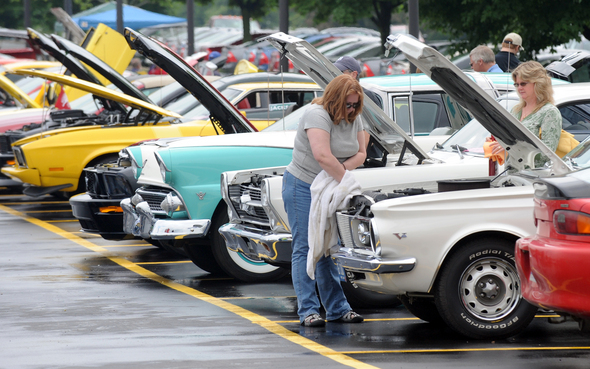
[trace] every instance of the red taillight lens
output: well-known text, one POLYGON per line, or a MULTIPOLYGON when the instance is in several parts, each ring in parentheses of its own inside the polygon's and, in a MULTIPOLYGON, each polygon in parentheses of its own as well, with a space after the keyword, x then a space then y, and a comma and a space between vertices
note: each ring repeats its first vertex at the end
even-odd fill
POLYGON ((565 234, 586 234, 590 235, 590 215, 585 213, 563 210, 556 210, 553 215, 553 223, 555 228, 558 233, 565 234))
POLYGON ((237 59, 234 54, 230 51, 229 51, 227 55, 227 58, 226 63, 230 63, 234 62, 236 63, 238 62, 237 59))

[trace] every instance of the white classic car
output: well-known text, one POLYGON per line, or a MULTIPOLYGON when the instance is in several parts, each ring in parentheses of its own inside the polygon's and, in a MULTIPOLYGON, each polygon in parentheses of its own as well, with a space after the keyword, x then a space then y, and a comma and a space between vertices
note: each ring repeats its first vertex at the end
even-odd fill
MULTIPOLYGON (((453 164, 435 165, 416 165, 413 172, 407 166, 372 169, 360 168, 352 172, 367 192, 350 210, 339 214, 340 236, 345 247, 335 257, 346 272, 344 277, 353 281, 352 285, 387 294, 400 294, 405 305, 417 316, 428 321, 444 321, 435 306, 435 302, 458 320, 444 319, 451 327, 470 337, 505 337, 523 329, 534 315, 534 310, 520 298, 518 277, 515 271, 510 251, 516 238, 534 232, 532 220, 532 188, 527 186, 531 177, 568 172, 571 168, 507 112, 519 99, 512 93, 495 102, 460 71, 434 50, 407 37, 390 38, 388 45, 399 49, 477 118, 444 143, 429 153, 430 157, 448 155, 465 160, 474 157, 483 160, 483 142, 492 134, 511 153, 504 173, 496 178, 487 176, 473 179, 456 171, 442 175, 434 171, 437 167, 455 170, 453 164), (485 243, 477 249, 468 238, 475 235, 466 224, 481 223, 491 239, 496 233, 505 239, 507 261, 474 265, 482 277, 492 270, 502 277, 491 278, 489 284, 484 283, 478 297, 466 304, 475 304, 472 309, 448 309, 447 300, 454 297, 459 301, 458 280, 454 285, 454 292, 436 295, 434 288, 441 277, 441 267, 457 268, 451 251, 463 245, 472 245, 465 251, 475 258, 493 253, 494 259, 501 252, 496 248, 488 254, 485 243), (554 166, 544 169, 534 169, 534 156, 541 152, 551 158, 554 166), (497 287, 507 296, 495 307, 493 297, 488 301, 483 300, 488 289, 497 287), (480 193, 482 197, 491 202, 488 209, 481 203, 463 200, 480 193), (446 192, 450 189, 489 186, 493 178, 494 189, 446 192), (374 207, 382 217, 375 228, 374 207), (505 198, 499 197, 505 190, 515 191, 505 198), (426 199, 433 199, 427 208, 420 206, 426 199), (387 226, 394 216, 399 226, 387 226), (444 240, 444 235, 455 235, 456 239, 444 240), (406 230, 413 230, 412 238, 406 230), (500 282, 511 281, 500 287, 500 282), (459 229, 464 228, 463 238, 459 229)), ((290 263, 290 235, 281 195, 281 177, 271 173, 279 173, 285 168, 265 168, 254 170, 224 173, 222 177, 223 196, 228 204, 230 222, 219 229, 229 247, 278 265, 290 263), (263 217, 254 208, 264 208, 263 217)), ((590 95, 587 84, 555 86, 555 99, 563 117, 563 127, 574 131, 580 140, 589 133, 588 129, 577 131, 581 124, 590 120, 590 95)))

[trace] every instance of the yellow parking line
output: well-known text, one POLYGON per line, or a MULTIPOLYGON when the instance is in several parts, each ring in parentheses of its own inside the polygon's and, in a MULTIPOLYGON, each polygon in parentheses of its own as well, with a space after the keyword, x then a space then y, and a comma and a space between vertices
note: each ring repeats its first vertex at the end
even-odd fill
POLYGON ((79 221, 76 219, 72 220, 66 219, 68 220, 48 220, 45 222, 50 223, 62 223, 71 222, 75 222, 79 221))
POLYGON ((377 368, 377 367, 367 364, 340 353, 334 350, 303 337, 268 319, 245 309, 168 279, 154 273, 125 259, 109 254, 107 249, 96 245, 69 232, 63 230, 46 222, 30 217, 23 213, 14 210, 0 204, 0 209, 8 213, 21 218, 29 222, 65 238, 101 255, 106 258, 135 273, 175 290, 186 294, 235 314, 254 323, 279 336, 291 342, 324 356, 341 364, 360 369, 377 368))
POLYGON ((176 261, 160 262, 138 262, 134 263, 137 265, 145 265, 164 264, 177 264, 192 263, 192 261, 188 260, 184 260, 180 261, 176 261))

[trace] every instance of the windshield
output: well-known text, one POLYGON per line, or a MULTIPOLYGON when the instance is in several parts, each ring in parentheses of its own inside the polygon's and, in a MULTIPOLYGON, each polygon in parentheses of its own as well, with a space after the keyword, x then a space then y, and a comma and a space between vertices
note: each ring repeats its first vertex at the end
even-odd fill
POLYGON ((563 160, 567 163, 569 162, 574 168, 574 169, 578 169, 590 167, 590 135, 589 137, 564 156, 563 160))
MULTIPOLYGON (((200 104, 191 110, 184 114, 184 117, 190 120, 204 120, 209 118, 209 111, 204 105, 200 104)), ((236 97, 242 94, 243 90, 240 90, 232 88, 227 88, 220 92, 227 100, 233 103, 236 97)), ((167 108, 172 111, 176 111, 171 106, 167 108)))
MULTIPOLYGON (((482 126, 477 120, 473 119, 469 123, 459 130, 442 144, 442 146, 436 148, 448 151, 455 151, 460 150, 464 152, 483 155, 483 146, 486 140, 490 135, 489 131, 482 126)), ((511 96, 503 96, 497 99, 501 106, 505 108, 509 111, 520 101, 511 96)))
POLYGON ((199 101, 191 94, 189 93, 183 96, 177 100, 171 103, 166 105, 166 109, 177 113, 181 115, 184 115, 192 109, 194 109, 196 105, 200 105, 199 101))
POLYGON ((294 112, 279 120, 263 130, 264 131, 273 131, 292 130, 296 130, 298 126, 299 121, 301 117, 310 105, 311 104, 307 104, 302 107, 294 111, 294 112))

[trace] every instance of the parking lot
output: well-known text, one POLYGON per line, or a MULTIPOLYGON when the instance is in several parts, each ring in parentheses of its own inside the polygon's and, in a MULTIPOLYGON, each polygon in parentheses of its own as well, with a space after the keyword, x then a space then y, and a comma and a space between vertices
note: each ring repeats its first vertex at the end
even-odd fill
POLYGON ((303 328, 298 323, 295 298, 289 277, 275 283, 249 284, 206 273, 185 259, 138 240, 115 242, 79 232, 79 223, 72 215, 69 203, 49 197, 33 198, 18 194, 0 194, 0 268, 2 275, 0 286, 0 368, 62 368, 66 367, 123 368, 222 368, 235 367, 258 368, 343 368, 553 368, 589 368, 590 356, 589 337, 578 330, 577 323, 570 321, 560 324, 549 323, 557 317, 550 312, 540 312, 529 327, 521 334, 506 340, 480 341, 466 339, 443 327, 437 327, 414 318, 402 307, 358 310, 367 320, 362 324, 329 323, 323 328, 303 328))

